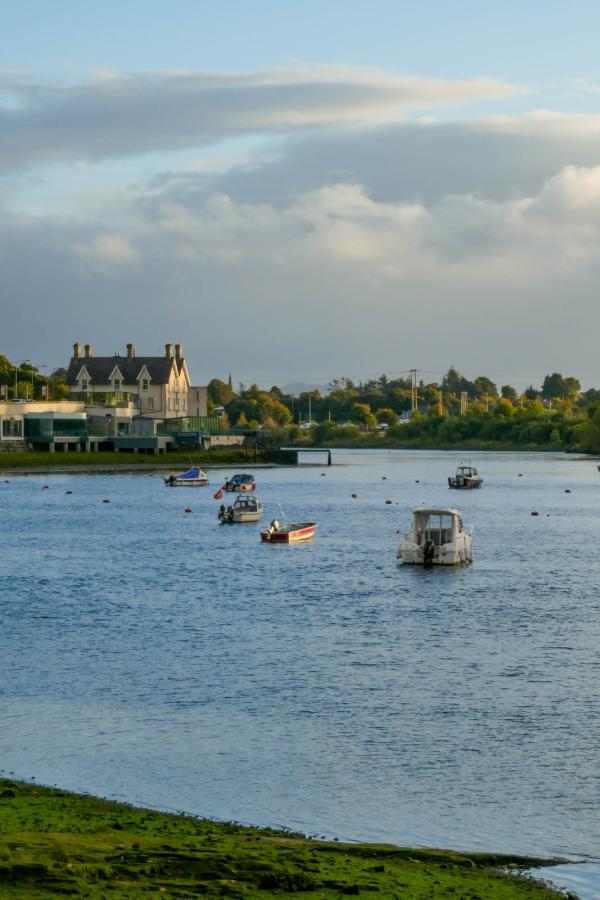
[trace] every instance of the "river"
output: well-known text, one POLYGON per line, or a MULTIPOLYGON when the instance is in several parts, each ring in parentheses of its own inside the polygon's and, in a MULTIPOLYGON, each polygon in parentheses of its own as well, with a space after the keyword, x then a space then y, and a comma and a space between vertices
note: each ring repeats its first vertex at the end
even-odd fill
POLYGON ((5 773, 155 807, 354 840, 552 855, 587 861, 552 876, 588 899, 600 897, 600 554, 600 474, 594 461, 557 454, 472 453, 485 482, 481 491, 450 492, 446 485, 460 458, 454 453, 430 451, 334 451, 334 465, 255 469, 267 523, 273 516, 320 523, 314 542, 290 547, 259 544, 258 526, 219 526, 213 493, 226 471, 210 470, 211 488, 167 489, 159 474, 0 475, 0 763, 5 773), (475 564, 466 570, 428 570, 397 566, 394 553, 414 506, 456 504, 474 529, 475 564))

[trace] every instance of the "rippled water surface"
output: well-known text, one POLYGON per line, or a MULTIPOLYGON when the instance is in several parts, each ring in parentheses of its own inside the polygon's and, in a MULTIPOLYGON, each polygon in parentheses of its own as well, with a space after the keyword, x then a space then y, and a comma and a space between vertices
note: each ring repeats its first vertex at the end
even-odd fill
MULTIPOLYGON (((333 466, 256 470, 265 515, 320 522, 314 542, 293 547, 260 545, 257 526, 218 526, 212 489, 165 489, 160 475, 69 475, 0 477, 0 673, 0 767, 19 776, 160 807, 261 824, 280 824, 311 833, 403 843, 566 855, 596 861, 600 855, 599 778, 600 744, 600 475, 594 461, 556 455, 474 454, 486 484, 480 492, 449 492, 444 485, 459 459, 443 452, 336 451, 333 466), (399 568, 394 553, 415 505, 459 505, 467 523, 475 524, 475 564, 466 570, 399 568)), ((600 896, 596 865, 578 868, 578 875, 582 896, 600 896)), ((212 471, 211 485, 219 485, 225 472, 212 471)))

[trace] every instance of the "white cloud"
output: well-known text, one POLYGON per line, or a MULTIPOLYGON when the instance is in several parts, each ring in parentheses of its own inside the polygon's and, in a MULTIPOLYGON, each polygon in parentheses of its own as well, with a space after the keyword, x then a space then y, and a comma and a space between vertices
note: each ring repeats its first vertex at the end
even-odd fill
POLYGON ((138 262, 139 258, 139 253, 127 238, 119 234, 102 234, 87 243, 76 242, 73 246, 73 252, 81 259, 103 268, 117 266, 129 266, 138 262))

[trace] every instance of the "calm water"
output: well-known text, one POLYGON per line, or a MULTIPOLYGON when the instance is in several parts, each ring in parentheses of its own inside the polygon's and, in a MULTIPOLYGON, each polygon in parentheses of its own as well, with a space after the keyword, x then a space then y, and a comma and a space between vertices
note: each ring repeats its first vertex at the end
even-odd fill
MULTIPOLYGON (((451 493, 444 487, 458 460, 455 454, 437 452, 337 451, 333 468, 258 469, 258 491, 269 518, 314 519, 321 524, 314 543, 293 547, 260 545, 257 526, 218 526, 213 489, 166 489, 159 475, 65 475, 0 478, 0 674, 0 767, 18 776, 164 808, 260 824, 279 824, 321 835, 449 847, 568 855, 591 863, 571 870, 583 897, 600 897, 600 683, 600 476, 595 462, 557 455, 472 454, 486 481, 482 491, 451 493), (398 568, 394 553, 415 505, 459 505, 467 523, 475 523, 475 565, 464 571, 398 568)), ((219 485, 225 472, 210 472, 211 485, 219 485)))

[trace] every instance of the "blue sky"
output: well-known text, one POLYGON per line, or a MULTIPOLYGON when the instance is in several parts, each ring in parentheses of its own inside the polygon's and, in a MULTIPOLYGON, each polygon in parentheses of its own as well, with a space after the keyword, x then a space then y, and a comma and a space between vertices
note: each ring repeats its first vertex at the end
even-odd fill
POLYGON ((416 365, 434 374, 456 364, 470 377, 485 373, 520 384, 539 381, 550 367, 600 385, 593 334, 600 324, 596 303, 600 238, 600 58, 597 52, 600 6, 591 2, 353 2, 157 2, 30 2, 4 4, 0 43, 0 310, 4 324, 4 353, 60 365, 75 338, 112 353, 131 339, 151 353, 167 340, 185 339, 196 381, 234 369, 241 381, 269 382, 399 371, 416 365), (252 335, 256 353, 246 353, 246 335, 252 335))
POLYGON ((340 63, 361 66, 382 66, 397 71, 443 77, 468 77, 473 74, 510 78, 545 92, 549 86, 585 76, 600 81, 600 59, 596 48, 600 8, 593 0, 539 0, 532 2, 481 3, 476 0, 423 0, 417 3, 394 0, 303 0, 295 3, 282 0, 252 0, 218 3, 195 0, 129 0, 125 3, 112 0, 96 3, 59 0, 26 0, 4 4, 1 41, 3 67, 21 69, 53 79, 77 79, 93 67, 112 67, 125 71, 165 68, 227 68, 252 69, 270 65, 291 65, 299 63, 340 63))

